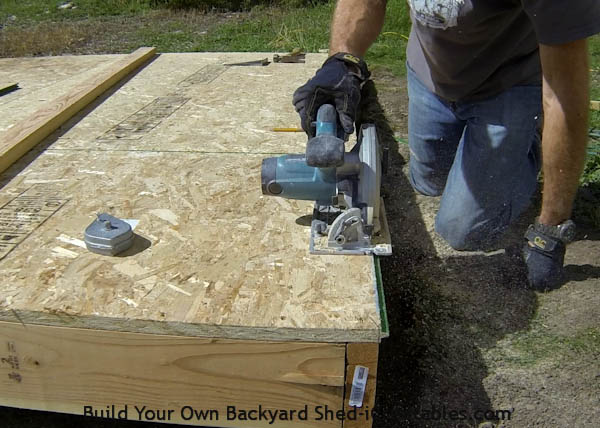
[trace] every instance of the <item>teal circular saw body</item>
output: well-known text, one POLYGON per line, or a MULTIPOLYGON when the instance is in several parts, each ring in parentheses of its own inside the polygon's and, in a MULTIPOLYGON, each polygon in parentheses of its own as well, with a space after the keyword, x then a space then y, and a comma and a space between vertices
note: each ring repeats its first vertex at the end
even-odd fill
POLYGON ((311 225, 310 252, 317 254, 369 254, 386 255, 391 254, 391 246, 380 190, 383 163, 375 126, 371 124, 365 124, 361 127, 356 145, 349 151, 345 152, 345 136, 338 122, 337 113, 333 105, 325 104, 318 109, 316 124, 316 136, 308 140, 306 154, 292 154, 264 159, 262 164, 261 181, 263 194, 291 199, 315 201, 311 225))

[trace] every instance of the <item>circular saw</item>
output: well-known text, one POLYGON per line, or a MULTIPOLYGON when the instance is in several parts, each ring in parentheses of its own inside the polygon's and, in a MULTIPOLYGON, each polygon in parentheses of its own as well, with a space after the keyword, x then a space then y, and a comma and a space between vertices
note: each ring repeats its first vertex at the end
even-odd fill
POLYGON ((317 112, 315 137, 309 139, 305 154, 294 154, 264 159, 262 164, 261 181, 263 194, 285 198, 315 201, 312 220, 309 250, 314 254, 366 254, 391 255, 391 241, 380 191, 384 160, 382 156, 374 124, 362 124, 356 144, 350 151, 345 152, 345 136, 339 122, 334 105, 323 104, 317 112))

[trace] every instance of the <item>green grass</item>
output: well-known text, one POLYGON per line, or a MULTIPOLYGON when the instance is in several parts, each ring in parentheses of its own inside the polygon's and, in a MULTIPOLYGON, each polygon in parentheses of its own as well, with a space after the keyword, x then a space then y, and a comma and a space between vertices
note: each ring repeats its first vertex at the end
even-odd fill
POLYGON ((225 23, 199 40, 195 46, 195 50, 202 51, 283 51, 298 48, 311 52, 327 48, 329 36, 329 23, 333 8, 331 3, 313 5, 313 7, 287 10, 276 8, 255 7, 248 16, 240 21, 225 23))
MULTIPOLYGON (((171 32, 149 26, 140 31, 136 30, 138 38, 148 45, 154 45, 161 51, 258 51, 302 49, 312 52, 328 48, 330 22, 335 2, 316 1, 306 7, 276 7, 256 6, 241 20, 235 19, 200 37, 192 29, 175 23, 171 32)), ((116 16, 128 16, 145 15, 157 8, 160 0, 77 0, 75 9, 57 9, 65 0, 2 0, 0 7, 0 23, 11 27, 29 25, 49 21, 60 22, 116 16)), ((404 2, 389 2, 384 30, 367 55, 367 60, 373 68, 386 67, 398 75, 404 75, 405 46, 410 27, 408 12, 404 2)), ((274 3, 290 5, 308 3, 300 0, 279 0, 274 3)), ((217 0, 205 0, 212 3, 217 0)))
MULTIPOLYGON (((257 7, 253 9, 249 16, 241 22, 227 23, 217 28, 215 32, 208 34, 196 44, 195 49, 201 51, 253 51, 302 49, 311 52, 327 49, 330 33, 329 29, 333 8, 333 2, 317 3, 307 8, 286 9, 257 7)), ((366 59, 372 68, 386 67, 398 75, 404 75, 405 49, 406 38, 410 28, 410 22, 405 6, 400 2, 389 2, 384 31, 368 52, 366 59)))
MULTIPOLYGON (((575 203, 574 212, 574 216, 581 218, 581 220, 600 229, 600 138, 591 135, 600 132, 600 111, 590 110, 590 122, 591 136, 589 142, 585 167, 580 182, 581 183, 579 195, 575 203)), ((590 62, 591 74, 590 97, 593 100, 600 100, 600 35, 596 35, 589 39, 590 62)))
POLYGON ((407 40, 410 33, 411 23, 408 8, 404 2, 392 1, 388 3, 384 27, 381 34, 374 44, 370 48, 366 58, 372 69, 379 67, 384 67, 390 70, 396 75, 401 76, 405 76, 405 64, 406 58, 405 53, 407 40))
POLYGON ((590 354, 597 353, 600 348, 600 329, 596 328, 591 328, 585 329, 572 336, 565 336, 553 334, 542 333, 543 329, 538 329, 533 326, 530 330, 515 334, 510 341, 510 351, 503 350, 503 357, 506 361, 520 367, 530 367, 542 363, 550 363, 558 366, 562 361, 566 361, 576 359, 578 354, 590 354))
POLYGON ((76 20, 87 18, 122 15, 137 15, 152 9, 150 0, 73 0, 72 3, 77 7, 68 9, 59 9, 58 6, 68 2, 64 0, 50 0, 46 1, 34 0, 2 0, 0 4, 0 23, 7 22, 11 16, 16 17, 15 24, 38 22, 49 21, 47 20, 60 21, 76 20))

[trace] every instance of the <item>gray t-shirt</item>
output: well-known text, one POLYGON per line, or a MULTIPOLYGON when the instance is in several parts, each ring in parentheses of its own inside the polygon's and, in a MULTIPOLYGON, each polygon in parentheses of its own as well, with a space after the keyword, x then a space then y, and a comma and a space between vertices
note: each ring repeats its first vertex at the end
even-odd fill
POLYGON ((600 32, 600 0, 409 0, 413 24, 407 50, 407 57, 409 65, 432 91, 441 97, 451 101, 481 99, 493 96, 515 85, 541 84, 541 76, 538 43, 551 45, 564 43, 585 38, 600 32))

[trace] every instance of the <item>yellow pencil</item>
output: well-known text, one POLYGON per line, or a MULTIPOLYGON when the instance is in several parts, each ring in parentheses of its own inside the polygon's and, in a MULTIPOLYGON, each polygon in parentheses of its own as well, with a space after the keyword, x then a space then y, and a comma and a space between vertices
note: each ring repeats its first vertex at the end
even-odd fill
POLYGON ((299 128, 273 128, 273 131, 276 132, 303 132, 303 129, 299 128))

